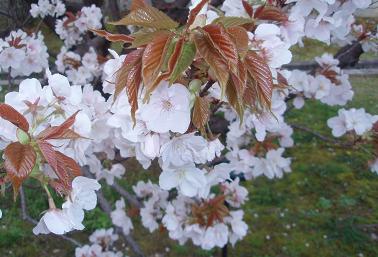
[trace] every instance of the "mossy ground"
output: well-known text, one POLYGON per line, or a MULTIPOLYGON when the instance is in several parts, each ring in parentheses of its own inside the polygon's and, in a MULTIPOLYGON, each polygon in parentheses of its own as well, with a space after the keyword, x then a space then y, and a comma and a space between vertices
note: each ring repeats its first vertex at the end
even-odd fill
MULTIPOLYGON (((295 131, 296 146, 286 152, 287 156, 292 156, 292 172, 279 180, 269 180, 263 177, 244 184, 249 190, 249 200, 245 206, 245 218, 250 227, 248 236, 234 248, 229 247, 229 257, 303 257, 344 257, 361 256, 378 257, 378 175, 369 172, 367 165, 370 156, 364 152, 357 152, 352 149, 336 149, 305 132, 295 131)), ((52 236, 35 237, 32 233, 32 225, 22 221, 19 209, 19 201, 13 203, 11 190, 7 190, 7 196, 0 199, 0 207, 3 211, 3 217, 0 221, 0 257, 73 256, 74 248, 70 243, 52 236)), ((166 232, 157 232, 150 234, 141 226, 138 218, 134 218, 135 229, 132 234, 148 255, 160 253, 168 257, 193 257, 220 256, 220 250, 203 251, 189 245, 181 246, 167 237, 166 232)), ((326 135, 330 135, 330 130, 326 125, 326 120, 337 113, 337 107, 329 107, 315 101, 308 101, 303 110, 292 110, 287 118, 289 122, 305 125, 326 135)), ((370 113, 378 114, 378 77, 353 77, 351 81, 355 92, 354 100, 346 107, 363 107, 370 113)), ((110 221, 99 209, 87 213, 85 220, 86 229, 82 232, 77 232, 70 235, 83 243, 87 242, 89 233, 97 228, 110 227, 110 221)), ((31 180, 25 187, 30 215, 37 219, 47 207, 46 198, 41 190, 31 180)), ((140 179, 156 181, 158 170, 147 172, 134 162, 126 161, 127 173, 123 185, 128 189, 140 179)), ((306 49, 293 49, 295 60, 308 60, 323 53, 325 46, 306 41, 306 49)), ((109 189, 104 188, 106 195, 113 201, 117 200, 117 195, 109 189)), ((326 47, 329 52, 333 53, 337 50, 332 47, 326 47)), ((52 51, 56 51, 59 47, 56 43, 52 51)), ((52 37, 48 42, 56 42, 52 37)), ((127 249, 120 245, 118 249, 127 249)))

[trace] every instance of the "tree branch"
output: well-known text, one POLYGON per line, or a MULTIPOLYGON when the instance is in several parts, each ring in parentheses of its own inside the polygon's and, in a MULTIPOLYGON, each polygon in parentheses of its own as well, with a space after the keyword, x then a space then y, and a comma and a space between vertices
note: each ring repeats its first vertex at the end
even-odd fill
POLYGON ((201 97, 205 96, 208 90, 212 87, 215 82, 216 81, 210 80, 209 80, 203 89, 200 91, 199 96, 201 97))
POLYGON ((288 124, 291 126, 296 129, 301 130, 310 134, 326 142, 338 145, 338 146, 347 147, 351 147, 355 144, 348 142, 343 142, 339 140, 325 136, 304 126, 295 124, 288 124))
POLYGON ((116 182, 115 181, 111 187, 114 189, 131 204, 138 208, 142 208, 143 206, 143 204, 139 201, 138 200, 135 196, 131 194, 127 191, 120 185, 116 182))

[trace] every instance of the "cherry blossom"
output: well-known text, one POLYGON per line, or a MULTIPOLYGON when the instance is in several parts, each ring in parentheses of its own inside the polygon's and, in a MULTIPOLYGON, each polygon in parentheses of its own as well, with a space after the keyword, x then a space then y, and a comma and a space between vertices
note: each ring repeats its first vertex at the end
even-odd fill
POLYGON ((39 17, 44 18, 47 16, 51 16, 56 17, 62 16, 65 12, 66 8, 63 2, 59 0, 38 0, 38 4, 31 4, 30 14, 35 18, 39 16, 39 17))
POLYGON ((159 133, 163 133, 171 131, 173 132, 184 133, 187 131, 190 121, 190 102, 189 92, 185 86, 178 84, 174 84, 168 87, 168 82, 162 82, 156 90, 151 95, 148 103, 143 106, 141 112, 141 119, 145 121, 147 129, 159 133))
POLYGON ((378 119, 378 115, 373 115, 366 113, 363 108, 357 109, 353 108, 348 110, 344 109, 340 109, 338 112, 338 116, 331 118, 327 121, 327 125, 332 129, 332 134, 336 137, 340 137, 349 131, 354 131, 358 135, 362 135, 372 129, 373 125, 378 119))
POLYGON ((132 229, 133 229, 133 225, 130 218, 126 215, 125 206, 125 202, 123 198, 119 199, 121 200, 116 201, 116 208, 111 214, 111 218, 114 225, 121 227, 123 231, 126 235, 129 234, 132 229))
POLYGON ((206 185, 206 178, 203 171, 189 164, 190 165, 181 166, 174 169, 165 168, 160 175, 159 180, 159 185, 162 189, 169 190, 176 187, 183 195, 187 196, 192 197, 198 194, 199 190, 206 185))

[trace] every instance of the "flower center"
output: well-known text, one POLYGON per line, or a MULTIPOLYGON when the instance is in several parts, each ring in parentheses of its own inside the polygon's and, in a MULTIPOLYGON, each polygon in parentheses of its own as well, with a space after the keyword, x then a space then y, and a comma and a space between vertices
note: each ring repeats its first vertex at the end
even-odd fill
POLYGON ((168 100, 163 100, 162 103, 162 108, 167 111, 170 111, 171 110, 173 106, 171 102, 168 100))

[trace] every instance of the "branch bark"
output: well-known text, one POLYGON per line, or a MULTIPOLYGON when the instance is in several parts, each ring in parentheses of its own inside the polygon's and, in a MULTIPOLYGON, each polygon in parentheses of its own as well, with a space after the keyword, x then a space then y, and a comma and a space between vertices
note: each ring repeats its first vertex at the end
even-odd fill
POLYGON ((113 190, 114 189, 131 204, 138 208, 142 208, 143 206, 143 204, 139 201, 138 200, 135 196, 131 194, 127 191, 120 185, 116 182, 114 182, 112 186, 113 190))

